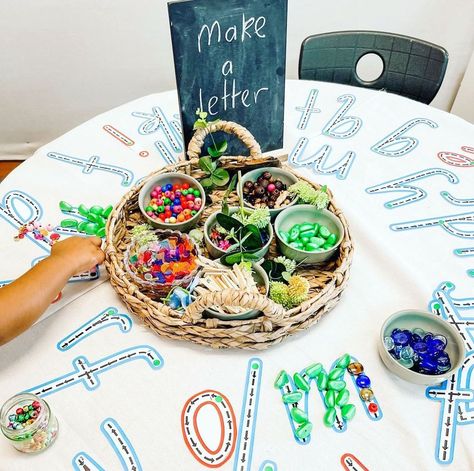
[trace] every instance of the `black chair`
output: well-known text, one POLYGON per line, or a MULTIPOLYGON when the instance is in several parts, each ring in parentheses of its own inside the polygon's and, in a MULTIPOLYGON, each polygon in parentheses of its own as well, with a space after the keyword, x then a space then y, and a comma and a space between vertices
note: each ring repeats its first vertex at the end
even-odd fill
POLYGON ((441 85, 447 68, 448 54, 444 48, 428 42, 402 35, 372 31, 341 31, 310 36, 302 42, 299 61, 299 78, 304 79, 338 83, 376 89, 383 89, 428 104, 434 99, 441 85), (369 52, 377 55, 383 60, 383 72, 378 78, 369 82, 363 80, 356 74, 356 67, 359 60, 369 52))

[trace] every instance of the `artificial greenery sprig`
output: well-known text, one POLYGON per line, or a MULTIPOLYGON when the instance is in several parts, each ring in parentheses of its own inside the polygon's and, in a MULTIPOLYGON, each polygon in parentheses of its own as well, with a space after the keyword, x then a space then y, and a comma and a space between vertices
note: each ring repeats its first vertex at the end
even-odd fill
POLYGON ((330 200, 327 191, 327 186, 325 185, 318 190, 305 181, 300 180, 288 188, 288 192, 293 195, 298 197, 302 201, 305 203, 310 204, 315 206, 319 209, 325 209, 328 205, 330 200))
MULTIPOLYGON (((201 180, 201 183, 205 189, 211 191, 216 187, 221 187, 226 185, 229 181, 230 176, 227 170, 218 166, 218 162, 216 160, 224 154, 227 149, 227 142, 226 140, 216 143, 212 132, 208 132, 214 145, 207 147, 208 155, 202 156, 199 160, 199 166, 206 175, 206 177, 201 180)), ((217 123, 220 119, 216 119, 212 121, 207 121, 208 112, 201 111, 199 108, 195 111, 198 117, 194 124, 193 130, 204 129, 213 124, 217 123)))

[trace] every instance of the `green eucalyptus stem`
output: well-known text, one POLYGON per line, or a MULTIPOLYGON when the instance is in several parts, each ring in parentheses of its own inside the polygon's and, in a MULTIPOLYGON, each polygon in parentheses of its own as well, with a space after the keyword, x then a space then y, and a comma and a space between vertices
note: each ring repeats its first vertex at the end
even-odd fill
POLYGON ((238 172, 238 179, 239 193, 238 191, 239 197, 239 201, 240 211, 242 219, 242 221, 245 221, 245 219, 243 197, 242 178, 242 174, 240 169, 238 172))

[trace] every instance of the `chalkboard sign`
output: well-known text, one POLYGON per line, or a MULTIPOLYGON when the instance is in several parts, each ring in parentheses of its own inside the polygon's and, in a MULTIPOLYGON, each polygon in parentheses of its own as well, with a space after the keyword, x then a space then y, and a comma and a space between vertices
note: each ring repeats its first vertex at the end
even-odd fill
MULTIPOLYGON (((287 0, 185 0, 168 3, 175 69, 184 139, 186 146, 192 136, 197 107, 209 113, 208 120, 215 118, 237 122, 248 128, 258 141, 264 152, 283 147, 284 94, 285 78, 287 9, 287 0)), ((241 144, 234 140, 229 142, 228 154, 234 155, 246 152, 241 144)))

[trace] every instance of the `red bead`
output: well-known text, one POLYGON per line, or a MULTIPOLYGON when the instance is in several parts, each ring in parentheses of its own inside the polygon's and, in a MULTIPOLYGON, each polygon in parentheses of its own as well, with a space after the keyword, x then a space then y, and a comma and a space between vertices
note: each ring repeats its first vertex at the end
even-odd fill
POLYGON ((378 405, 374 403, 370 403, 368 406, 368 408, 369 412, 374 413, 376 413, 378 410, 378 405))
POLYGON ((16 414, 17 415, 23 414, 23 408, 19 408, 15 410, 16 414))
POLYGON ((185 183, 182 184, 181 188, 184 189, 189 189, 189 184, 185 182, 185 183))
POLYGON ((169 218, 173 215, 172 214, 171 210, 166 210, 164 214, 165 214, 165 218, 169 218))
POLYGON ((53 233, 50 235, 50 239, 54 241, 59 239, 60 237, 61 236, 57 233, 53 233))
POLYGON ((33 401, 32 406, 36 409, 40 408, 40 402, 38 401, 33 401))
POLYGON ((173 184, 173 191, 176 191, 180 189, 180 185, 179 184, 175 184, 174 186, 173 184))

